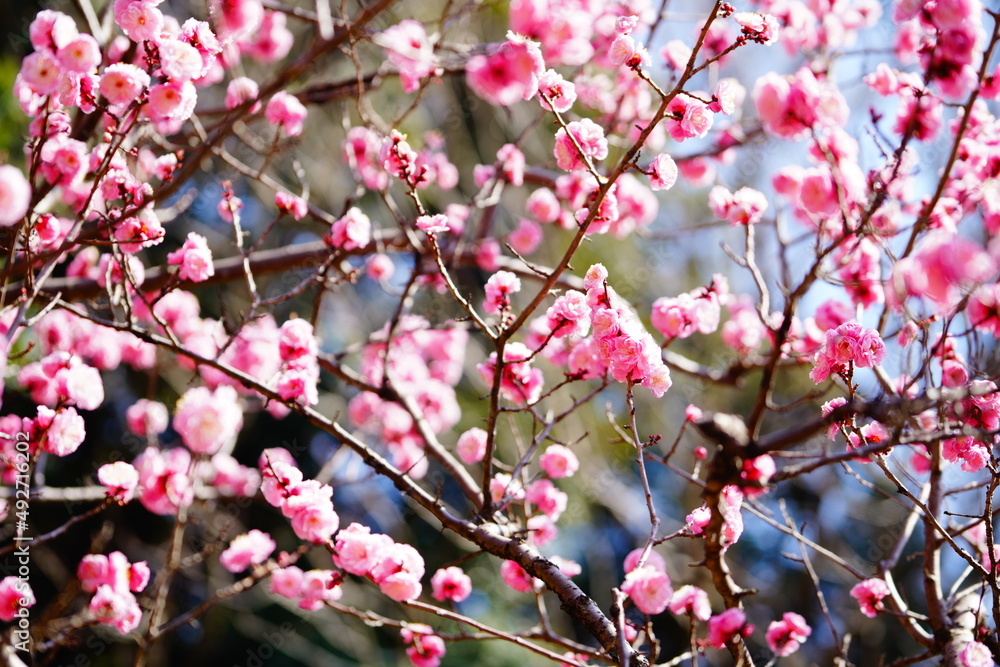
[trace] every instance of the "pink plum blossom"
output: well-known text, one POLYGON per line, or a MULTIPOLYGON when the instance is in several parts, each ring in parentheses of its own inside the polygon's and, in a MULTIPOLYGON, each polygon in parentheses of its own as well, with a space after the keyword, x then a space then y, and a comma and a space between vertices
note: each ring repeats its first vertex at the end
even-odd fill
POLYGON ((466 76, 470 87, 478 95, 492 104, 505 107, 511 106, 520 100, 529 100, 536 94, 539 84, 539 78, 545 70, 541 52, 537 43, 512 32, 508 32, 508 40, 488 55, 478 55, 471 57, 466 65, 466 76))
POLYGON ((876 617, 880 611, 884 610, 882 600, 890 594, 890 589, 884 580, 880 579, 867 579, 856 585, 850 590, 850 595, 857 600, 861 609, 862 613, 871 618, 876 617))
POLYGON ((188 505, 192 502, 194 493, 192 482, 188 473, 191 461, 189 452, 181 447, 162 452, 158 448, 146 448, 133 463, 139 474, 139 482, 138 493, 140 501, 146 509, 154 513, 164 515, 175 514, 179 507, 188 505))
POLYGON ((473 427, 460 436, 457 443, 457 452, 461 460, 468 464, 477 463, 482 460, 485 455, 487 440, 487 435, 485 431, 478 427, 473 427))
POLYGON ((635 604, 637 608, 645 614, 654 615, 662 613, 666 608, 673 594, 670 580, 666 573, 650 565, 645 565, 631 571, 627 574, 624 582, 621 587, 622 592, 628 594, 635 604))
POLYGON ((557 131, 554 153, 559 167, 568 171, 572 171, 586 169, 589 161, 592 165, 608 156, 608 145, 603 128, 589 119, 585 119, 571 122, 565 128, 561 128, 557 131))
POLYGON ((140 399, 126 410, 126 422, 130 431, 139 436, 144 437, 148 434, 158 435, 166 431, 169 424, 169 414, 166 406, 161 403, 144 399, 140 399))
POLYGON ((272 96, 265 107, 265 117, 269 123, 278 127, 289 137, 298 136, 302 131, 307 114, 307 110, 296 97, 284 91, 279 91, 272 96))
POLYGON ((283 191, 277 191, 275 194, 275 204, 279 211, 292 216, 296 221, 301 219, 308 213, 308 203, 301 197, 292 195, 283 191))
POLYGON ((563 445, 556 444, 549 446, 539 459, 539 465, 549 476, 554 479, 570 477, 579 469, 579 462, 573 451, 563 445))
POLYGON ((711 608, 707 593, 700 588, 690 585, 685 585, 675 591, 668 604, 669 609, 675 614, 686 614, 703 621, 708 620, 711 616, 711 608))
POLYGON ((270 591, 275 594, 288 598, 298 598, 301 593, 304 573, 301 569, 295 566, 287 566, 289 567, 275 569, 271 574, 270 587, 270 591))
POLYGON ((509 560, 504 560, 500 566, 500 575, 505 584, 516 591, 524 593, 532 591, 536 580, 530 575, 516 562, 509 560))
POLYGON ((539 92, 539 101, 543 109, 549 109, 563 114, 570 109, 576 101, 577 95, 575 85, 571 82, 564 79, 561 74, 552 69, 548 69, 540 75, 538 80, 539 92))
POLYGON ((343 216, 334 222, 326 239, 331 246, 342 249, 346 251, 358 249, 367 246, 371 239, 371 222, 367 215, 355 207, 351 207, 343 216))
POLYGON ((425 624, 409 623, 400 630, 401 637, 407 646, 406 653, 414 667, 438 667, 446 652, 444 640, 433 633, 433 629, 425 624))
POLYGON ((336 601, 343 595, 337 573, 329 570, 310 570, 303 573, 299 600, 298 605, 301 609, 312 611, 319 609, 328 601, 336 601))
POLYGON ((148 103, 143 109, 150 119, 157 121, 182 121, 188 119, 194 110, 197 94, 193 84, 189 81, 180 82, 174 81, 169 81, 150 86, 148 97, 148 103))
POLYGON ((458 567, 452 566, 445 568, 439 569, 431 579, 433 597, 440 601, 450 600, 454 602, 460 602, 464 600, 470 595, 472 588, 471 579, 458 567))
POLYGON ((784 657, 795 653, 803 642, 808 638, 812 631, 802 616, 793 612, 785 612, 780 621, 772 621, 766 632, 766 640, 768 645, 777 656, 784 657))
POLYGON ((20 170, 10 165, 0 165, 0 226, 11 226, 21 221, 27 212, 30 204, 31 190, 29 183, 20 170))
POLYGON ((744 187, 733 193, 729 193, 723 186, 717 186, 709 193, 709 206, 713 213, 719 217, 728 220, 732 226, 754 224, 760 221, 768 206, 768 202, 762 193, 749 187, 744 187))
POLYGON ((137 42, 151 40, 155 40, 159 35, 164 22, 164 17, 160 10, 155 6, 157 3, 144 0, 115 0, 114 7, 114 15, 116 23, 129 38, 137 42))
POLYGON ((494 314, 510 311, 511 307, 510 296, 520 290, 522 284, 515 274, 507 271, 499 271, 489 278, 485 286, 486 297, 483 304, 483 308, 487 313, 494 314))
POLYGON ((654 190, 668 190, 676 183, 678 172, 677 166, 673 159, 667 154, 661 152, 650 165, 649 169, 650 187, 654 190))
POLYGON ((56 456, 67 456, 76 451, 83 442, 86 434, 84 420, 73 407, 62 408, 55 412, 44 406, 38 406, 38 415, 35 420, 35 427, 42 432, 41 446, 46 451, 56 456))
POLYGON ((450 231, 451 226, 447 216, 442 214, 436 214, 434 215, 422 215, 417 217, 415 224, 417 228, 429 235, 444 233, 450 231))
POLYGON ((432 47, 423 24, 411 19, 406 19, 376 35, 373 41, 384 48, 389 62, 398 69, 404 92, 411 93, 417 91, 421 80, 432 74, 436 68, 436 61, 432 47))
POLYGON ((508 242, 520 255, 529 255, 536 251, 542 241, 543 235, 542 228, 538 223, 526 218, 521 218, 517 228, 508 235, 508 242))
POLYGON ((185 392, 178 401, 173 421, 174 428, 180 435, 185 444, 194 454, 213 454, 234 440, 243 424, 242 410, 238 402, 236 390, 228 386, 222 386, 213 391, 205 387, 196 387, 185 392))
POLYGON ((370 528, 357 523, 353 523, 336 534, 335 545, 334 564, 352 574, 364 576, 369 574, 392 543, 392 539, 386 535, 378 534, 372 534, 370 528))
POLYGON ((229 572, 238 573, 244 571, 252 564, 258 564, 263 562, 269 557, 276 547, 276 543, 268 534, 254 528, 248 532, 238 536, 232 540, 228 548, 220 554, 220 562, 229 572))
POLYGON ((250 113, 255 113, 259 111, 260 107, 260 102, 256 100, 259 96, 259 86, 254 80, 247 77, 236 77, 230 81, 227 87, 225 99, 225 105, 228 110, 234 109, 248 102, 254 101, 250 108, 250 113))
POLYGON ((0 621, 9 622, 17 618, 20 610, 34 606, 36 600, 27 580, 14 576, 7 576, 0 583, 0 621))
POLYGON ((706 640, 708 644, 716 648, 724 648, 726 644, 732 641, 738 636, 747 636, 752 632, 753 626, 748 625, 745 612, 741 609, 735 607, 726 610, 720 614, 711 617, 708 621, 708 636, 706 640))
POLYGON ((381 553, 378 561, 372 569, 370 573, 373 579, 383 593, 392 599, 398 601, 410 600, 419 597, 422 588, 420 582, 424 573, 424 561, 415 548, 407 544, 393 543, 381 553))
POLYGON ((992 654, 987 646, 979 642, 972 641, 968 643, 962 648, 957 657, 960 667, 991 667, 995 664, 993 658, 992 654))
POLYGON ((207 238, 194 232, 190 232, 184 244, 179 250, 169 253, 167 257, 167 263, 171 265, 177 265, 179 269, 177 274, 180 279, 195 282, 203 282, 215 274, 211 250, 207 247, 207 238))
POLYGON ((32 91, 39 95, 47 95, 56 91, 63 79, 62 67, 53 54, 42 52, 35 52, 30 54, 22 61, 21 76, 26 85, 30 87, 32 91))
POLYGON ((93 71, 101 62, 100 46, 92 36, 85 34, 79 34, 72 40, 58 49, 56 56, 64 71, 79 74, 87 73, 93 71))
POLYGON ((139 473, 132 465, 122 461, 103 465, 98 470, 98 481, 108 489, 108 495, 123 504, 129 503, 133 498, 139 482, 139 473))

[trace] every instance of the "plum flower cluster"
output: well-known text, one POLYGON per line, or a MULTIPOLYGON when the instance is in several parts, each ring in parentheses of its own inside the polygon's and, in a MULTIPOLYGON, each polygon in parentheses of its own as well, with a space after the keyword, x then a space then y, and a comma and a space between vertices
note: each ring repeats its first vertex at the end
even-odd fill
POLYGON ((339 600, 343 594, 340 586, 342 580, 338 573, 330 570, 316 569, 305 571, 294 565, 276 569, 271 573, 270 586, 270 591, 275 594, 296 601, 299 608, 309 611, 314 611, 323 607, 326 602, 339 600))
POLYGON ((77 575, 85 592, 94 593, 88 608, 94 619, 100 623, 114 627, 122 634, 127 634, 136 628, 141 620, 142 612, 133 593, 144 590, 149 581, 150 571, 145 562, 130 563, 122 552, 114 552, 106 556, 98 554, 85 555, 78 567, 77 575))
MULTIPOLYGON (((434 434, 441 434, 458 422, 460 414, 454 388, 461 377, 464 352, 468 337, 467 331, 458 327, 434 329, 421 316, 409 315, 403 317, 395 329, 390 350, 384 342, 373 342, 367 345, 362 353, 361 374, 365 381, 374 386, 381 385, 384 378, 391 378, 398 393, 419 408, 427 426, 434 434)), ((394 464, 414 478, 420 478, 427 470, 427 460, 423 450, 425 442, 413 415, 405 408, 405 401, 388 401, 368 391, 353 397, 348 406, 348 413, 353 422, 363 429, 377 435, 391 454, 394 464)))
POLYGON ((832 375, 847 375, 853 367, 872 368, 882 363, 886 353, 884 344, 877 330, 863 327, 853 322, 849 322, 827 331, 824 346, 817 352, 814 362, 814 367, 809 376, 817 385, 832 375))
MULTIPOLYGON (((305 479, 287 449, 271 448, 262 453, 259 463, 263 478, 261 488, 265 500, 273 506, 279 508, 284 516, 289 519, 295 535, 304 541, 320 544, 327 543, 340 525, 339 516, 334 509, 332 500, 333 488, 314 479, 305 479)), ((260 554, 269 543, 265 535, 259 535, 249 544, 256 543, 260 554)))
POLYGON ((228 547, 220 555, 220 563, 228 570, 233 573, 242 572, 252 565, 263 563, 272 553, 276 547, 276 543, 268 534, 254 528, 247 533, 242 534, 233 539, 228 547))
POLYGON ((406 654, 415 667, 438 667, 446 652, 444 640, 436 635, 430 626, 423 624, 409 624, 400 630, 401 637, 406 645, 406 654))
POLYGON ((662 297, 653 302, 650 318, 652 324, 667 340, 688 338, 695 333, 710 334, 719 328, 722 303, 726 301, 728 296, 728 283, 724 277, 717 274, 710 285, 673 297, 662 297))
POLYGON ((279 354, 281 361, 281 366, 275 381, 278 394, 283 400, 291 400, 303 405, 315 405, 318 401, 318 384, 319 380, 318 347, 312 324, 306 320, 298 318, 286 321, 280 328, 278 336, 279 354))
MULTIPOLYGON (((254 496, 261 484, 260 474, 252 468, 240 464, 229 454, 220 451, 210 458, 200 460, 196 466, 188 449, 177 447, 164 450, 157 447, 147 447, 133 462, 133 466, 138 475, 138 483, 134 492, 143 506, 153 514, 175 515, 179 508, 193 503, 195 486, 199 484, 213 488, 224 496, 254 496)), ((131 475, 127 469, 121 469, 114 475, 98 472, 102 482, 117 499, 127 497, 127 485, 131 484, 131 475)))
MULTIPOLYGON (((16 236, 4 270, 26 267, 17 307, 2 314, 0 363, 37 405, 0 419, 0 474, 7 485, 17 479, 15 434, 26 434, 37 480, 54 458, 76 454, 87 436, 84 415, 105 403, 101 372, 162 369, 155 345, 60 309, 58 299, 42 305, 51 268, 67 285, 100 286, 99 308, 127 319, 114 325, 170 340, 178 371, 190 376, 172 413, 158 401, 139 399, 123 415, 128 430, 149 446, 134 461, 105 464, 95 474, 107 497, 100 510, 137 499, 151 513, 171 517, 210 487, 221 497, 262 495, 288 519, 298 540, 330 549, 337 568, 373 583, 392 601, 419 598, 426 564, 417 549, 355 522, 341 530, 331 486, 306 477, 286 450, 265 450, 255 471, 232 457, 247 410, 263 409, 276 419, 319 403, 319 344, 305 318, 279 323, 256 308, 244 323, 203 317, 198 297, 177 287, 216 275, 208 239, 192 231, 157 269, 144 267, 145 251, 173 237, 167 213, 152 210, 202 162, 243 158, 215 143, 219 127, 250 137, 257 119, 273 140, 263 165, 239 169, 274 190, 278 213, 302 220, 310 207, 264 173, 307 129, 308 105, 342 89, 277 90, 303 59, 264 86, 241 74, 243 56, 277 66, 296 43, 287 21, 318 24, 318 47, 336 46, 346 34, 359 69, 354 92, 365 125, 348 129, 341 151, 359 186, 339 217, 313 209, 334 263, 324 266, 354 281, 357 260, 386 293, 393 270, 407 271, 415 289, 447 290, 431 259, 474 263, 488 276, 482 309, 508 327, 521 279, 500 269, 501 235, 491 236, 484 201, 501 202, 527 184, 524 218, 515 210, 505 239, 519 255, 535 253, 549 223, 570 231, 624 238, 658 218, 657 192, 685 183, 706 190, 718 181, 715 165, 732 165, 736 148, 760 135, 804 143, 810 166, 785 165, 770 182, 785 212, 830 247, 825 265, 851 303, 824 304, 812 319, 767 312, 750 295, 730 295, 724 279, 654 303, 650 321, 666 340, 660 347, 598 265, 590 267, 582 290, 564 290, 476 367, 486 387, 497 389, 518 421, 547 414, 546 362, 569 382, 610 378, 663 395, 672 385, 660 348, 699 333, 716 333, 738 356, 729 379, 764 366, 784 374, 782 359, 812 359, 815 384, 837 375, 853 386, 853 369, 881 366, 887 353, 879 333, 851 321, 876 303, 902 322, 901 348, 918 341, 934 346, 918 379, 878 377, 901 396, 935 385, 958 390, 962 398, 913 418, 940 453, 914 444, 914 470, 924 474, 940 457, 974 473, 989 466, 1000 425, 1000 390, 948 335, 931 344, 932 332, 967 303, 968 329, 988 336, 1000 334, 1000 288, 996 284, 1000 198, 996 120, 986 102, 1000 96, 1000 69, 984 76, 996 39, 984 29, 982 0, 895 1, 892 10, 898 29, 891 46, 905 71, 883 63, 863 81, 895 110, 875 134, 890 146, 880 168, 848 133, 849 107, 829 64, 815 59, 792 73, 760 76, 750 94, 734 79, 721 79, 713 92, 694 90, 688 73, 724 63, 731 51, 753 41, 808 55, 842 53, 883 11, 876 0, 809 2, 761 0, 758 12, 737 12, 725 2, 690 47, 676 39, 653 55, 636 38, 659 20, 650 1, 511 0, 507 41, 482 47, 452 44, 445 15, 436 34, 410 18, 383 29, 343 33, 343 24, 253 0, 208 0, 207 22, 164 15, 162 0, 115 0, 100 39, 81 33, 68 15, 43 10, 27 31, 34 51, 22 63, 13 95, 28 117, 27 171, 0 164, 0 222, 16 236), (504 143, 492 163, 461 171, 449 161, 442 132, 405 135, 434 98, 422 90, 457 72, 478 98, 501 108, 531 101, 551 128, 545 148, 504 143), (361 207, 375 192, 396 213, 390 185, 404 189, 421 211, 465 195, 466 179, 480 189, 473 206, 451 203, 440 213, 398 218, 401 229, 376 229, 361 207), (920 199, 917 144, 930 145, 945 133, 956 138, 938 191, 920 199), (404 95, 418 94, 403 117, 368 118, 361 96, 374 95, 386 74, 397 75, 404 95), (603 164, 639 139, 650 166, 603 164), (655 58, 679 85, 667 96, 651 85, 655 58), (372 42, 386 62, 366 79, 359 62, 372 42), (886 262, 894 234, 913 229, 904 255, 886 262), (194 118, 196 103, 214 98, 224 107, 219 126, 212 108, 194 118), (699 144, 675 160, 664 150, 668 140, 699 144), (26 351, 17 337, 25 317, 37 325, 26 351), (413 240, 413 261, 390 258, 413 240), (540 154, 556 174, 528 166, 540 154), (223 82, 224 96, 199 92, 223 82), (981 218, 985 233, 963 236, 981 218)), ((457 394, 470 336, 463 324, 422 318, 408 288, 392 321, 352 348, 361 369, 335 368, 355 391, 347 415, 373 449, 384 448, 405 483, 422 478, 434 457, 453 463, 430 442, 453 429, 463 416, 457 394)), ((570 498, 556 484, 580 471, 579 446, 536 442, 514 467, 499 453, 483 461, 498 432, 472 427, 457 437, 457 458, 482 473, 487 507, 511 517, 511 528, 529 549, 551 542, 570 498)), ((663 558, 647 548, 628 555, 621 589, 642 614, 676 613, 708 624, 708 637, 697 646, 730 647, 754 631, 742 609, 713 614, 706 592, 691 585, 674 590, 663 558)), ((268 533, 253 528, 233 538, 218 560, 231 573, 271 574, 270 591, 312 611, 341 598, 341 571, 298 569, 268 533)), ((148 585, 149 568, 117 553, 86 556, 76 574, 90 598, 87 620, 132 632, 142 619, 135 595, 148 585)), ((715 506, 694 509, 680 535, 702 536, 720 511, 722 548, 736 544, 743 530, 742 501, 762 493, 777 469, 770 455, 742 460, 715 506)), ((706 197, 713 215, 751 233, 769 210, 769 196, 752 187, 714 186, 706 197)), ((765 641, 778 658, 793 654, 812 633, 804 617, 790 611, 769 625, 765 641)), ((403 622, 401 636, 413 665, 438 667, 445 642, 428 626, 403 622)), ((458 567, 443 567, 430 579, 434 600, 458 604, 470 596, 473 580, 458 567)), ((890 426, 846 419, 834 425, 854 448, 890 442, 890 426)), ((885 610, 890 578, 865 580, 851 590, 866 617, 885 610)), ((9 621, 35 598, 10 576, 0 583, 0 620, 9 621)), ((514 560, 503 560, 499 576, 517 592, 540 591, 542 584, 514 560)), ((967 667, 993 664, 989 647, 968 641, 956 660, 967 667)), ((988 570, 998 558, 986 547, 985 526, 962 531, 988 570)), ((227 186, 218 216, 237 222, 243 204, 227 186)), ((641 647, 636 628, 626 625, 620 646, 641 647)), ((553 557, 565 577, 580 573, 579 565, 553 557)), ((695 449, 696 472, 708 450, 695 449)))
POLYGON ((607 270, 599 263, 588 270, 585 280, 587 291, 587 302, 591 307, 591 321, 598 359, 606 365, 612 377, 619 382, 639 383, 650 389, 654 396, 660 397, 669 389, 672 383, 669 370, 663 362, 659 346, 645 329, 636 315, 607 284, 607 270))
MULTIPOLYGON (((723 548, 727 549, 738 541, 742 535, 744 527, 741 511, 744 494, 740 488, 734 485, 727 485, 723 490, 721 496, 721 509, 724 521, 721 534, 723 548)), ((707 505, 703 505, 689 514, 686 518, 685 528, 693 535, 701 535, 711 520, 711 510, 707 505)))
POLYGON ((333 563, 348 573, 367 578, 374 582, 385 595, 396 601, 412 600, 420 596, 422 589, 421 580, 425 572, 424 559, 411 544, 396 543, 389 535, 372 533, 370 528, 353 522, 336 535, 333 563))

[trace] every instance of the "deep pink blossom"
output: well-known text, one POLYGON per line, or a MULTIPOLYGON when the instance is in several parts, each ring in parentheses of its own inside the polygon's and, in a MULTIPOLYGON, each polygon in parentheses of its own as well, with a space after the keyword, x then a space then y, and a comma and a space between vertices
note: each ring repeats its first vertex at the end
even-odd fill
POLYGON ((536 94, 539 84, 539 78, 545 70, 541 52, 537 43, 512 32, 508 32, 508 40, 488 55, 477 55, 470 58, 466 66, 466 75, 469 86, 478 95, 492 104, 499 106, 511 106, 520 100, 529 100, 536 94))
POLYGON ((752 632, 753 626, 747 624, 746 616, 743 610, 734 607, 712 617, 708 621, 708 635, 706 640, 708 644, 716 648, 724 648, 726 644, 732 641, 738 636, 747 636, 752 632))
POLYGON ((766 640, 770 649, 779 657, 784 657, 795 653, 812 632, 809 626, 801 615, 793 612, 785 612, 780 621, 772 621, 766 632, 766 640))
POLYGON ((444 640, 433 633, 433 629, 425 624, 409 623, 399 631, 403 640, 407 645, 406 654, 415 667, 438 667, 446 652, 444 640))
POLYGON ((857 600, 861 609, 862 613, 871 618, 876 617, 880 611, 884 610, 882 600, 890 594, 890 590, 884 579, 868 579, 854 586, 851 590, 849 594, 857 600))
POLYGON ((9 622, 18 617, 19 613, 24 614, 21 610, 34 606, 36 600, 27 580, 14 576, 7 576, 0 583, 0 621, 9 622))
POLYGON ((536 580, 529 574, 516 562, 509 560, 504 560, 500 566, 500 575, 505 584, 516 591, 524 593, 532 591, 536 580))
POLYGON ((854 323, 849 322, 827 331, 824 346, 816 355, 814 368, 809 376, 817 385, 832 374, 847 372, 849 364, 862 368, 871 368, 880 364, 886 355, 885 346, 877 331, 863 327, 854 323))
POLYGON ((307 111, 304 105, 294 96, 284 91, 279 91, 273 95, 266 105, 264 114, 269 123, 278 127, 289 137, 298 136, 302 131, 304 122, 307 116, 307 111))
POLYGON ((442 601, 449 600, 453 602, 460 602, 464 600, 470 595, 472 588, 471 579, 458 567, 453 566, 437 570, 431 580, 433 598, 442 601))
POLYGON ((279 211, 292 216, 296 221, 301 219, 308 213, 308 203, 301 197, 292 195, 283 191, 277 191, 275 194, 275 204, 279 211))

